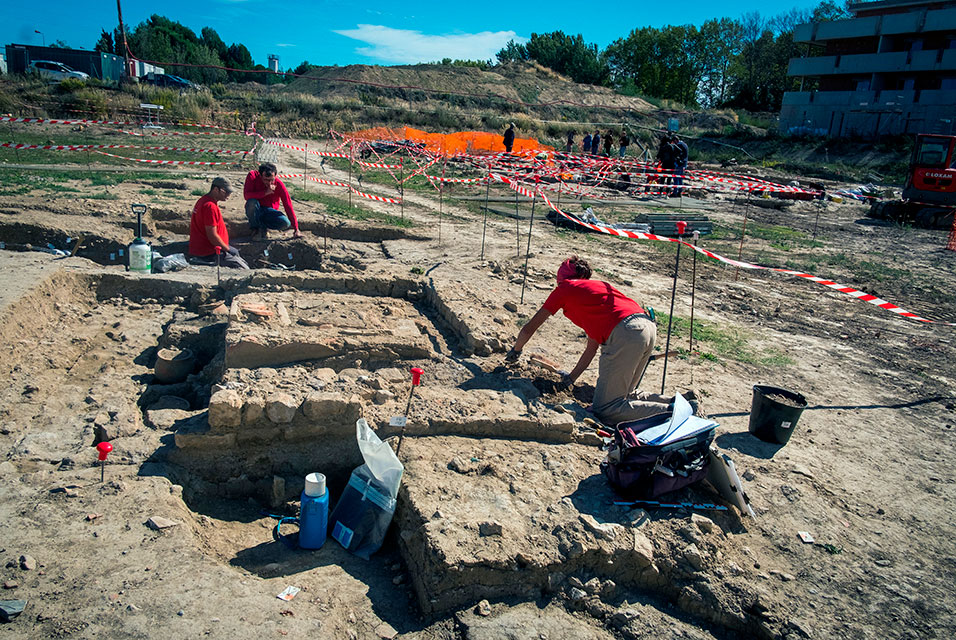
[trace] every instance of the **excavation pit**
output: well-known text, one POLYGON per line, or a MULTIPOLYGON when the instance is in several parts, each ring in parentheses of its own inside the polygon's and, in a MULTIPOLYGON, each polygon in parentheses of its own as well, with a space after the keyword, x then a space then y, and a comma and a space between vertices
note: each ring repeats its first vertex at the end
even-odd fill
POLYGON ((237 294, 231 300, 223 333, 222 374, 211 387, 207 410, 164 417, 175 429, 172 461, 191 471, 193 491, 231 498, 249 496, 277 505, 297 497, 305 474, 318 469, 327 474, 333 487, 342 485, 352 469, 362 463, 355 440, 355 422, 364 416, 383 439, 398 434, 398 427, 389 425, 393 416, 404 416, 411 387, 410 368, 417 365, 427 371, 413 401, 405 432, 411 437, 455 434, 482 437, 524 437, 553 442, 569 442, 573 436, 574 418, 537 402, 538 393, 530 383, 511 390, 502 388, 500 377, 479 375, 443 353, 463 342, 462 337, 434 323, 426 302, 352 293, 284 291, 237 294))

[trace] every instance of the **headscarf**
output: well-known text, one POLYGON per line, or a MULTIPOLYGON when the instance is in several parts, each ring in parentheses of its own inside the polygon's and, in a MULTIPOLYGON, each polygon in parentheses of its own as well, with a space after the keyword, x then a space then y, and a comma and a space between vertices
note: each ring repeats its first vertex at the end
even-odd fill
POLYGON ((577 269, 571 262, 570 258, 564 261, 560 266, 557 272, 556 279, 559 284, 565 280, 571 279, 577 277, 577 269))

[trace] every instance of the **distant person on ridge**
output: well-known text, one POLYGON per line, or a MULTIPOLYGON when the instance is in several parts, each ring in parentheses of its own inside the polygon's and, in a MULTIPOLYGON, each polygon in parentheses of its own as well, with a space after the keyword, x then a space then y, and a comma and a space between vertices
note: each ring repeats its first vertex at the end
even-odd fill
POLYGON ((567 136, 566 149, 566 153, 570 153, 572 150, 574 142, 574 136, 575 132, 573 130, 568 132, 567 136))
POLYGON ((629 144, 629 138, 626 131, 622 131, 620 138, 620 144, 619 155, 622 159, 626 156, 626 151, 629 144))
POLYGON ((263 163, 258 170, 251 170, 245 180, 243 194, 245 201, 245 212, 253 234, 259 234, 261 239, 267 239, 267 229, 285 230, 292 226, 294 239, 301 237, 297 220, 288 191, 283 182, 276 177, 277 169, 273 163, 263 163), (276 209, 281 201, 285 214, 276 209))
POLYGON ((613 146, 614 136, 613 132, 609 130, 606 135, 603 146, 604 150, 603 155, 607 157, 611 156, 613 146))
POLYGON ((592 137, 591 148, 591 155, 599 155, 600 151, 600 145, 601 137, 599 132, 596 130, 592 137))
POLYGON ((503 138, 503 142, 505 149, 507 153, 511 153, 514 144, 515 136, 514 124, 510 123, 508 128, 505 132, 503 138))
POLYGON ((218 177, 212 181, 210 190, 197 201, 191 218, 188 248, 189 263, 212 266, 217 264, 216 248, 221 251, 221 266, 240 269, 250 269, 249 265, 240 256, 238 250, 230 245, 228 233, 218 203, 227 199, 233 190, 226 178, 218 177))
POLYGON ((582 153, 586 154, 590 153, 591 149, 591 145, 592 137, 590 133, 586 133, 583 139, 582 144, 582 153))

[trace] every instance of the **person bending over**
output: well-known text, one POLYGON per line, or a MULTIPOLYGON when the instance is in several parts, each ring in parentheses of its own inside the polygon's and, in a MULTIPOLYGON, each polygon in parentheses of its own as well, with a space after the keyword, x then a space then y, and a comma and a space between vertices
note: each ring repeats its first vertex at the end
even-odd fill
POLYGON ((273 163, 264 163, 256 170, 250 171, 245 180, 243 194, 245 201, 245 212, 253 234, 258 233, 264 240, 268 229, 285 230, 292 226, 294 239, 301 237, 298 223, 287 188, 281 180, 276 177, 277 169, 273 163), (278 210, 280 200, 285 213, 278 210))
POLYGON ((216 247, 221 250, 220 264, 229 268, 250 269, 249 265, 240 256, 238 250, 230 245, 228 233, 218 203, 227 199, 233 190, 226 178, 216 177, 212 182, 209 192, 201 197, 195 205, 191 219, 188 250, 190 262, 194 264, 213 265, 217 264, 216 247))
POLYGON ((613 425, 669 411, 673 398, 636 391, 656 344, 656 325, 641 306, 606 282, 591 279, 591 269, 586 261, 576 256, 572 256, 563 262, 557 272, 557 285, 539 310, 519 332, 513 347, 506 356, 506 362, 517 362, 522 349, 544 322, 560 310, 574 324, 586 332, 587 344, 577 363, 570 373, 563 374, 560 389, 568 389, 587 368, 600 348, 599 371, 593 399, 592 411, 604 424, 613 425))

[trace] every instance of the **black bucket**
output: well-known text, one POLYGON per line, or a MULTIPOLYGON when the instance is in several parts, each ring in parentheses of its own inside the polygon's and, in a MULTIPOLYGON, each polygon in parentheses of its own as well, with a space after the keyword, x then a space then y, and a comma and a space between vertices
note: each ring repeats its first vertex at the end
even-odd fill
POLYGON ((782 445, 787 443, 791 436, 800 416, 807 405, 807 400, 802 394, 776 387, 764 385, 754 385, 752 406, 749 425, 749 432, 761 440, 782 445), (770 396, 778 396, 780 400, 770 396))

